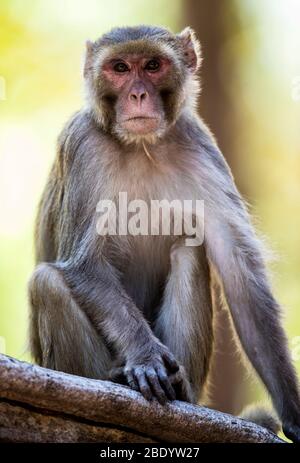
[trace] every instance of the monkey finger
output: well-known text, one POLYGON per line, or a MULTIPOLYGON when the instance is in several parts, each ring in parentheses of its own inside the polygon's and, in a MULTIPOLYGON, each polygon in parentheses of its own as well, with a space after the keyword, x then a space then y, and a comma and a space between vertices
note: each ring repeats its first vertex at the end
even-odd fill
POLYGON ((179 366, 177 361, 174 356, 171 352, 166 352, 162 354, 162 357, 167 367, 170 372, 176 372, 179 370, 179 366))
POLYGON ((146 370, 146 374, 148 381, 155 396, 161 405, 164 405, 168 399, 160 383, 156 372, 154 368, 150 368, 146 370))
POLYGON ((151 401, 153 397, 153 395, 149 384, 146 377, 144 369, 142 367, 138 367, 133 370, 134 377, 138 383, 139 389, 143 396, 146 400, 151 401))
POLYGON ((175 400, 176 399, 176 395, 173 387, 165 371, 164 367, 163 367, 160 365, 156 367, 156 371, 161 385, 166 393, 167 397, 171 400, 175 400))
POLYGON ((131 370, 125 370, 126 381, 128 385, 129 386, 134 390, 139 391, 139 387, 137 382, 131 370))

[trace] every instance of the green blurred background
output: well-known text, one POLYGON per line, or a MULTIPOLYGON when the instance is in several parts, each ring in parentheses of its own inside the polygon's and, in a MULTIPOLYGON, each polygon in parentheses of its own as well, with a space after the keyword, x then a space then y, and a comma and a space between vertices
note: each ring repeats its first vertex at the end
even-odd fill
MULTIPOLYGON (((300 374, 300 184, 300 0, 126 0, 1 0, 0 7, 0 351, 21 359, 30 359, 26 347, 28 313, 26 295, 26 284, 34 266, 33 243, 33 225, 37 204, 55 152, 56 137, 66 119, 82 104, 83 95, 81 74, 85 39, 94 39, 113 26, 145 23, 165 25, 177 31, 187 25, 194 27, 203 45, 202 95, 199 107, 202 114, 214 132, 235 176, 238 186, 250 204, 260 232, 267 236, 271 247, 279 257, 272 265, 274 290, 285 309, 285 321, 296 366, 300 374)), ((217 357, 215 361, 213 393, 215 406, 226 411, 236 412, 243 404, 261 396, 262 392, 241 367, 232 347, 225 317, 221 325, 217 357)))

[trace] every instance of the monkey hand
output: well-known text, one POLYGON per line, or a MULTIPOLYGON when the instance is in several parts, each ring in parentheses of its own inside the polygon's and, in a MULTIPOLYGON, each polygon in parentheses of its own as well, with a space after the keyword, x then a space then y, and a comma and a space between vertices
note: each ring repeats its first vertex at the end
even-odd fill
MULTIPOLYGON (((170 379, 173 375, 181 371, 178 363, 172 353, 164 345, 157 341, 155 341, 151 348, 147 347, 144 351, 139 350, 139 352, 129 357, 126 362, 124 367, 113 370, 110 376, 112 380, 128 385, 133 389, 141 392, 144 398, 150 401, 154 398, 158 400, 160 404, 165 404, 167 400, 173 400, 177 399, 175 390, 170 379)), ((179 383, 179 375, 177 374, 177 388, 179 383)))
POLYGON ((284 433, 286 437, 295 443, 300 443, 300 418, 299 416, 298 422, 292 421, 287 421, 283 422, 282 427, 284 433))

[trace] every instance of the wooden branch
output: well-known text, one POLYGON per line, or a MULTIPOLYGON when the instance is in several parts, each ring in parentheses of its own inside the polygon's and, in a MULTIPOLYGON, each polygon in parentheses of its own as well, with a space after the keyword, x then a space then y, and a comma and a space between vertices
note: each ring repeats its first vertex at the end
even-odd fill
POLYGON ((107 381, 94 380, 66 374, 29 364, 0 354, 0 441, 17 442, 104 442, 183 443, 220 442, 247 442, 274 443, 283 441, 266 429, 238 418, 203 407, 176 401, 161 407, 156 401, 149 403, 138 393, 126 387, 107 381))

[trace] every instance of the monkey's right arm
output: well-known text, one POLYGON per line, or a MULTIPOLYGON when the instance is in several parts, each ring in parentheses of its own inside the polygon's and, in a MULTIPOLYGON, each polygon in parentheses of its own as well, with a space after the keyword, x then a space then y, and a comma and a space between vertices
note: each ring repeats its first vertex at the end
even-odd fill
POLYGON ((168 399, 175 400, 175 392, 167 374, 177 373, 179 366, 173 355, 154 335, 142 314, 123 288, 113 267, 101 260, 95 262, 86 255, 80 263, 76 258, 60 264, 58 266, 79 305, 83 308, 97 330, 102 335, 117 354, 124 366, 122 374, 127 384, 141 392, 146 399, 151 400, 153 393, 162 404, 168 399))

